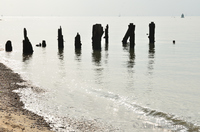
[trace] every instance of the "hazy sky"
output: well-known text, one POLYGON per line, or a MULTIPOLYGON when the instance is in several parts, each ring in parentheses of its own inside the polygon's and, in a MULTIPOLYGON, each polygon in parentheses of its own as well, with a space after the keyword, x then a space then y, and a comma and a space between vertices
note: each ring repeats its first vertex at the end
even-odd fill
POLYGON ((24 16, 42 16, 46 15, 51 16, 93 16, 119 16, 117 15, 126 16, 141 16, 139 15, 146 16, 179 16, 183 13, 188 16, 200 16, 200 0, 0 0, 0 15, 9 16, 13 15, 24 16))

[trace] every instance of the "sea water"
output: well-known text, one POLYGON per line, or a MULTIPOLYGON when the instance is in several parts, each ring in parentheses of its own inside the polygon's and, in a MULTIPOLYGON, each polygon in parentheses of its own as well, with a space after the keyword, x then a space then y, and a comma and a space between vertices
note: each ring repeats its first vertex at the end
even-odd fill
POLYGON ((55 17, 2 17, 0 23, 0 43, 1 47, 0 56, 0 62, 4 63, 22 76, 31 85, 27 88, 14 91, 19 93, 21 99, 25 104, 24 108, 34 112, 44 117, 56 131, 70 131, 71 128, 75 130, 85 123, 95 127, 97 131, 122 131, 126 132, 139 131, 200 131, 200 63, 200 17, 187 17, 183 18, 177 17, 55 17), (105 41, 102 37, 102 47, 101 51, 92 51, 92 25, 97 23, 101 24, 104 27, 109 24, 109 44, 105 45, 105 41), (130 49, 128 45, 123 46, 121 42, 128 28, 129 23, 133 23, 136 25, 135 34, 135 49, 130 49), (33 46, 34 52, 31 56, 23 56, 22 53, 23 28, 26 28, 29 39, 33 46), (155 49, 150 51, 148 41, 149 23, 153 21, 155 24, 155 49), (58 50, 57 31, 61 25, 65 42, 63 50, 58 50), (78 32, 81 36, 82 49, 78 51, 75 50, 74 43, 74 38, 78 32), (13 51, 8 53, 4 51, 5 44, 7 40, 12 40, 13 51), (35 47, 44 40, 47 42, 47 48, 35 47), (172 43, 175 39, 175 44, 172 43))

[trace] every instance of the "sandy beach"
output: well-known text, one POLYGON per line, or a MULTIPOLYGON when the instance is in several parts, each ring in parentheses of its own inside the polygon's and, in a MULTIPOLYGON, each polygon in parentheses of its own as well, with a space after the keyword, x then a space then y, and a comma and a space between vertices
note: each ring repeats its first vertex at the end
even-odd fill
POLYGON ((19 75, 20 74, 15 73, 10 69, 5 66, 4 64, 0 63, 0 132, 38 132, 40 131, 47 132, 51 131, 49 124, 45 122, 45 120, 41 117, 27 110, 23 109, 23 104, 20 100, 19 96, 15 93, 11 91, 18 89, 19 88, 26 88, 26 86, 22 86, 17 84, 24 82, 19 75))

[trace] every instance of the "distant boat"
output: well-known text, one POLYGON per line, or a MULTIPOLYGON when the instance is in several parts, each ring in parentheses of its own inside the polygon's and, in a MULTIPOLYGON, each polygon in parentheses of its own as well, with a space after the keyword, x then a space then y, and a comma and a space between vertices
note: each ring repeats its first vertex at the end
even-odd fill
POLYGON ((184 18, 184 14, 183 15, 182 13, 181 18, 184 18))

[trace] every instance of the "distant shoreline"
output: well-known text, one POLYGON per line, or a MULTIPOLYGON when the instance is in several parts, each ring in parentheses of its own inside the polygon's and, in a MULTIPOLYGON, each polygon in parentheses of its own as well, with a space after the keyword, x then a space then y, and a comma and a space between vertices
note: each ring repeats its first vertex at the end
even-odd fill
MULTIPOLYGON (((82 15, 84 16, 74 15, 75 16, 69 15, 68 16, 66 15, 67 16, 62 15, 64 16, 54 15, 40 15, 42 16, 38 15, 31 15, 33 16, 29 15, 20 15, 22 16, 18 15, 14 15, 0 16, 0 20, 2 20, 2 18, 11 17, 34 17, 32 18, 37 17, 123 17, 121 18, 126 17, 179 17, 180 19, 181 15, 181 14, 179 15, 162 15, 164 16, 158 15, 151 15, 153 16, 147 15, 132 15, 134 16, 128 15, 119 15, 121 16, 117 15, 112 15, 108 16, 104 15, 106 16, 100 16, 90 15, 92 16, 88 15, 89 16, 85 15, 86 16, 82 15)), ((185 16, 190 17, 200 17, 200 15, 185 15, 184 13, 185 16)))

